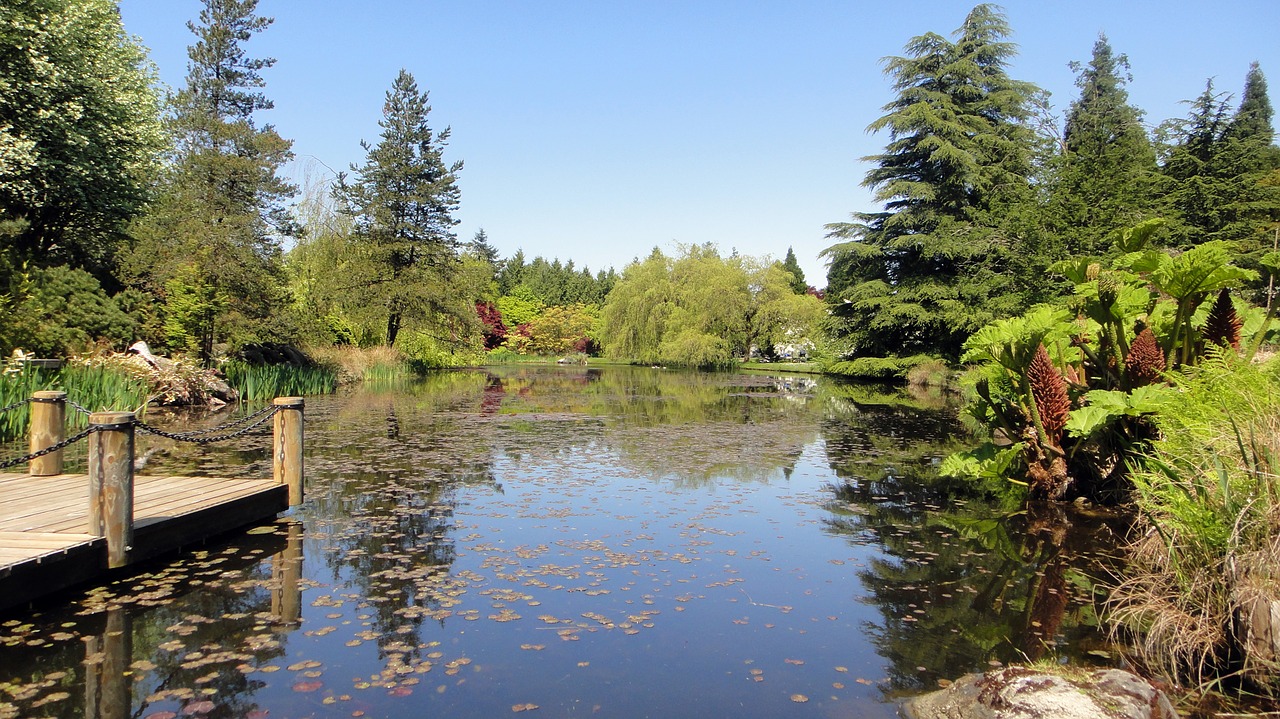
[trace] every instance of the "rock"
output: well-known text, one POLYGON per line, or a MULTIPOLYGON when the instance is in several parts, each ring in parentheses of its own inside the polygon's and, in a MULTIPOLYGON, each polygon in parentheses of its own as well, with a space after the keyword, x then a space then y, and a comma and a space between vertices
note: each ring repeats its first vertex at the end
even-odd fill
POLYGON ((1177 713, 1164 693, 1134 674, 1116 669, 1094 671, 1081 680, 1021 667, 1013 666, 990 672, 962 677, 946 689, 910 699, 901 706, 902 714, 911 719, 1176 719, 1177 713))

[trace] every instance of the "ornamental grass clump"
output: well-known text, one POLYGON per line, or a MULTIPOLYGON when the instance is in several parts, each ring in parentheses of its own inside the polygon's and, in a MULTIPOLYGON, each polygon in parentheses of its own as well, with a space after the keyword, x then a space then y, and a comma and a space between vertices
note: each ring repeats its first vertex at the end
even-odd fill
POLYGON ((1242 362, 1231 352, 1210 350, 1210 359, 1175 378, 1179 390, 1152 420, 1161 432, 1132 475, 1139 512, 1134 539, 1125 550, 1130 561, 1123 580, 1112 588, 1108 614, 1116 628, 1133 637, 1144 662, 1176 682, 1206 688, 1229 688, 1222 678, 1250 692, 1280 699, 1280 480, 1280 362, 1274 360, 1262 366, 1242 362))

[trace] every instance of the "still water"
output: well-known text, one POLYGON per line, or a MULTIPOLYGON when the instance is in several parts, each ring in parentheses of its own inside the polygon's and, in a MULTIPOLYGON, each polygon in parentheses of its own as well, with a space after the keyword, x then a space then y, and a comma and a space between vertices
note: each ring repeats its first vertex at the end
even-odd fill
MULTIPOLYGON (((0 617, 0 717, 170 718, 179 717, 491 717, 531 711, 547 717, 892 717, 900 699, 995 664, 1040 659, 1107 665, 1116 661, 1097 629, 1089 578, 1103 574, 1118 529, 1098 518, 1012 505, 935 477, 936 462, 963 443, 955 410, 939 397, 895 394, 804 377, 690 373, 634 368, 517 367, 444 373, 410 385, 358 390, 306 401, 307 502, 273 522, 146 567, 144 572, 0 617)), ((141 442, 149 473, 270 476, 264 438, 207 448, 141 442)), ((174 417, 186 429, 200 420, 174 417)))

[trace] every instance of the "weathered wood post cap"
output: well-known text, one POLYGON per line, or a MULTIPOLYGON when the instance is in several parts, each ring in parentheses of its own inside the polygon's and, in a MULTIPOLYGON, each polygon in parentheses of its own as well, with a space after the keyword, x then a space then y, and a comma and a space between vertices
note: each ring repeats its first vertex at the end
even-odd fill
POLYGON ((34 392, 31 399, 36 402, 65 402, 68 393, 62 391, 43 390, 34 392))
POLYGON ((273 400, 273 404, 276 406, 286 407, 296 409, 303 409, 305 402, 303 397, 278 397, 273 400))
POLYGON ((136 418, 136 413, 125 411, 92 412, 89 417, 89 423, 96 426, 101 426, 101 430, 121 430, 133 425, 136 418))

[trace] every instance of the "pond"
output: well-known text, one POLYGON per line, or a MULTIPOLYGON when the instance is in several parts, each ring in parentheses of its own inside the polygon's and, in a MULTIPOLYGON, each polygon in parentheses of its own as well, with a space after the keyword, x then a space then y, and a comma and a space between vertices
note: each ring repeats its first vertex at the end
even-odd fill
MULTIPOLYGON (((515 367, 444 373, 404 386, 370 387, 306 401, 307 500, 278 520, 143 568, 143 572, 0 616, 0 717, 487 717, 532 711, 541 716, 680 717, 893 717, 899 698, 935 688, 966 672, 1037 659, 1109 666, 1118 660, 1097 627, 1090 578, 1105 573, 1119 528, 1109 518, 1008 505, 935 477, 937 461, 962 444, 956 411, 943 400, 804 377, 678 372, 655 368, 515 367)), ((270 476, 266 439, 205 448, 141 442, 149 473, 270 476)), ((171 418, 186 426, 220 419, 171 418)))

